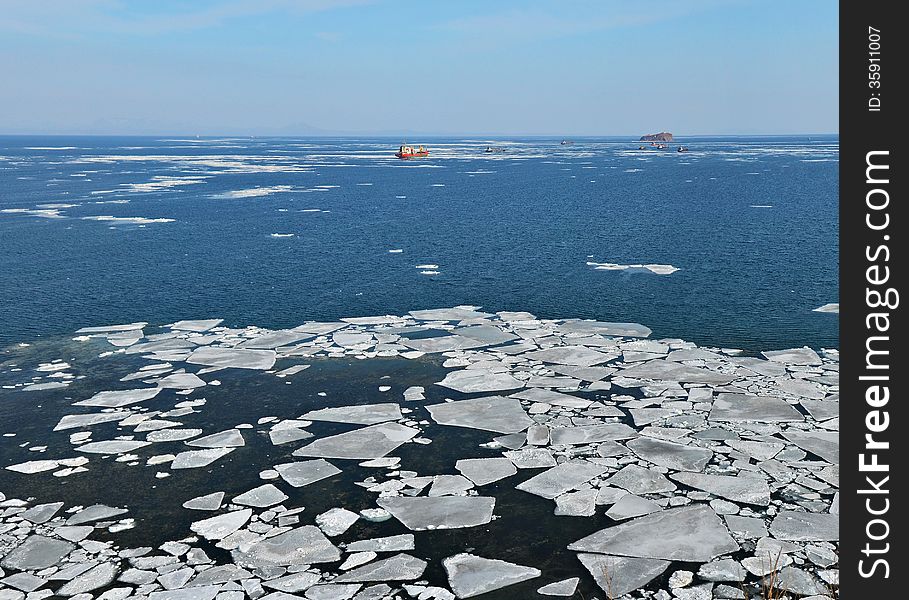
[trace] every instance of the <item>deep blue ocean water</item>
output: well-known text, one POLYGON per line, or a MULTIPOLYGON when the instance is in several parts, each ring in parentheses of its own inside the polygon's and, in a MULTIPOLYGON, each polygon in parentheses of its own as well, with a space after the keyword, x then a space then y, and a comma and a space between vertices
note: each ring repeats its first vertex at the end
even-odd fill
POLYGON ((491 310, 526 310, 545 318, 584 318, 640 322, 654 329, 654 337, 681 337, 701 344, 759 350, 797 346, 838 347, 838 316, 812 310, 838 298, 838 137, 686 138, 664 150, 638 149, 640 143, 626 138, 576 139, 574 145, 561 145, 558 139, 419 139, 433 151, 429 159, 402 161, 393 157, 399 139, 0 137, 0 345, 71 332, 79 327, 136 321, 160 324, 186 318, 224 317, 229 325, 292 326, 307 320, 406 312, 413 309, 472 304, 491 310), (667 264, 680 269, 668 276, 636 270, 598 270, 588 263, 667 264), (487 144, 505 148, 504 153, 484 154, 487 144), (691 150, 685 154, 674 151, 679 142, 691 150))

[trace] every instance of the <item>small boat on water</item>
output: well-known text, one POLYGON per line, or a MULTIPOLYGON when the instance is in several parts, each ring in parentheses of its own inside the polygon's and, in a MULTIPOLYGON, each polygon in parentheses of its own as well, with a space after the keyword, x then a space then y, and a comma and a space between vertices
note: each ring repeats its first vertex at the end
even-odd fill
POLYGON ((574 143, 573 141, 565 139, 564 139, 559 143, 562 145, 573 145, 574 143))
POLYGON ((395 154, 395 156, 401 159, 424 157, 429 157, 429 150, 425 148, 421 145, 417 146, 412 146, 405 143, 400 146, 399 150, 395 154))
POLYGON ((484 152, 487 153, 504 153, 504 148, 500 147, 487 146, 484 152))
POLYGON ((677 152, 681 153, 689 151, 687 147, 679 146, 677 150, 677 152))

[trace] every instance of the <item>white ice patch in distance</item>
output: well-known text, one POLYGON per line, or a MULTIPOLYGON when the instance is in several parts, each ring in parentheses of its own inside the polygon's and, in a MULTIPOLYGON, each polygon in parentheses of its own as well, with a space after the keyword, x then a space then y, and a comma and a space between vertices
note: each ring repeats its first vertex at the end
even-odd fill
POLYGON ((681 269, 669 264, 630 264, 608 263, 600 263, 589 261, 585 263, 597 270, 622 271, 648 271, 654 274, 661 275, 669 275, 681 269))
POLYGON ((290 185, 276 185, 274 186, 265 186, 231 191, 215 195, 212 197, 224 199, 233 199, 259 197, 263 197, 277 193, 294 192, 294 187, 290 185))
POLYGON ((813 312, 828 313, 832 313, 839 314, 839 303, 827 303, 817 308, 813 309, 813 312))
POLYGON ((98 216, 94 216, 80 217, 84 220, 87 220, 125 224, 138 224, 140 225, 158 223, 168 223, 175 222, 175 219, 165 218, 130 217, 118 217, 107 215, 102 215, 98 216))
POLYGON ((185 177, 167 176, 153 176, 151 182, 122 184, 124 191, 138 193, 153 192, 167 190, 173 187, 205 183, 208 177, 206 176, 189 176, 185 177))
POLYGON ((67 218, 57 209, 36 209, 14 208, 8 209, 0 209, 0 213, 11 214, 20 214, 45 218, 67 218))

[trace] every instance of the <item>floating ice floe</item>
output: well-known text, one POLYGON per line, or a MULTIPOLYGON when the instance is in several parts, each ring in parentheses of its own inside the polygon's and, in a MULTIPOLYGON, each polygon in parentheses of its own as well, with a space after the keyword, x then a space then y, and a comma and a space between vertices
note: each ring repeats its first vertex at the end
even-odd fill
POLYGON ((230 191, 215 195, 212 197, 223 199, 236 199, 262 197, 278 193, 284 193, 296 191, 294 187, 290 185, 276 185, 274 186, 264 186, 230 191))
POLYGON ((451 372, 441 381, 436 384, 464 393, 488 392, 514 390, 523 387, 524 383, 505 373, 495 373, 482 370, 464 370, 451 372))
POLYGON ((470 598, 541 576, 541 570, 496 559, 490 559, 466 553, 462 553, 443 560, 443 566, 446 572, 452 590, 458 598, 470 598))
POLYGON ((479 429, 501 433, 515 433, 526 429, 534 423, 527 415, 517 399, 499 396, 484 397, 432 405, 426 407, 433 419, 440 424, 479 429))
POLYGON ((402 415, 399 406, 393 403, 383 403, 385 404, 362 405, 321 409, 305 413, 301 418, 316 421, 323 421, 369 425, 401 419, 402 415))
POLYGON ((476 527, 490 522, 496 499, 490 497, 470 496, 441 496, 439 497, 398 497, 378 498, 377 504, 390 513, 409 529, 414 531, 476 527))
POLYGON ((243 349, 223 347, 200 347, 192 352, 187 359, 188 363, 210 366, 265 370, 272 368, 276 359, 276 352, 269 350, 243 349))
POLYGON ((85 406, 109 408, 119 408, 142 402, 156 397, 162 388, 145 388, 140 389, 113 391, 105 391, 99 392, 87 400, 77 402, 73 405, 80 406, 85 406))
POLYGON ((345 433, 319 439, 295 451, 293 456, 351 459, 371 459, 384 457, 404 443, 415 437, 420 430, 394 423, 381 423, 345 433))
POLYGON ((718 556, 736 551, 739 547, 714 511, 703 505, 670 509, 639 517, 613 527, 604 529, 569 545, 571 550, 642 558, 689 562, 707 562, 718 556))
POLYGON ((606 263, 600 263, 588 261, 586 264, 592 267, 596 270, 621 271, 644 271, 659 275, 669 275, 681 269, 669 264, 632 264, 606 263))
POLYGON ((180 469, 199 468, 204 467, 229 454, 235 450, 235 448, 212 448, 214 449, 187 451, 177 454, 171 464, 171 468, 176 470, 180 469))
POLYGON ((118 224, 133 224, 140 225, 160 223, 169 223, 176 222, 176 219, 164 218, 134 217, 119 217, 108 215, 101 215, 99 216, 85 216, 80 218, 83 220, 88 220, 113 223, 118 224))
POLYGON ((308 525, 295 528, 270 538, 259 540, 233 551, 233 557, 237 564, 250 568, 286 566, 297 564, 313 564, 339 561, 341 555, 340 550, 330 542, 318 527, 308 525))
POLYGON ((839 312, 839 303, 827 303, 817 308, 813 309, 813 312, 827 313, 831 313, 838 314, 839 312))

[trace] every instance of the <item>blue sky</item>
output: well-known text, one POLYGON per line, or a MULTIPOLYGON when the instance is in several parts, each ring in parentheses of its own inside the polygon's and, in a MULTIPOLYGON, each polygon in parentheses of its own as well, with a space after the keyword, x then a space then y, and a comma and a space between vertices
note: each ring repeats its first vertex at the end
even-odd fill
POLYGON ((457 0, 0 0, 0 133, 179 134, 220 135, 381 134, 628 135, 664 130, 680 134, 753 134, 834 133, 838 132, 838 4, 830 0, 457 0))

